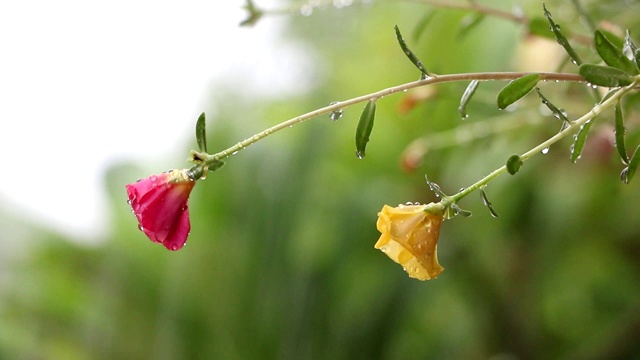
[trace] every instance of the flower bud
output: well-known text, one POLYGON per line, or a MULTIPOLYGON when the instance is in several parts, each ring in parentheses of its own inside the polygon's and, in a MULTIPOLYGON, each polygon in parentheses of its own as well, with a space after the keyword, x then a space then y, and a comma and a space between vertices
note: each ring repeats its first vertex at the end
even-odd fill
POLYGON ((190 225, 188 207, 188 199, 195 182, 188 175, 187 170, 173 170, 158 175, 154 175, 132 184, 126 185, 130 205, 139 223, 139 228, 154 242, 161 243, 169 250, 179 250, 185 243, 190 230, 190 225))
POLYGON ((393 260, 403 266, 409 276, 421 280, 428 280, 437 277, 444 269, 437 261, 437 243, 443 218, 441 208, 432 206, 433 204, 428 205, 400 205, 396 207, 385 205, 378 214, 377 228, 382 234, 374 247, 382 251, 393 260))

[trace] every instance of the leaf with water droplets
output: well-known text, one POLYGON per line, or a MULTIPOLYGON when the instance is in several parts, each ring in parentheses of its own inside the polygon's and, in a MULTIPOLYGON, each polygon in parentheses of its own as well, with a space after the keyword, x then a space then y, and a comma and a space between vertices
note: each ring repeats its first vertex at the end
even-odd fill
POLYGON ((508 158, 506 165, 507 172, 512 175, 515 175, 519 170, 523 164, 523 160, 521 159, 519 155, 515 154, 508 158))
POLYGON ((629 85, 633 82, 634 78, 631 74, 616 68, 591 64, 582 64, 579 68, 579 74, 583 77, 590 83, 594 85, 609 87, 616 87, 629 85))
POLYGON ((593 122, 593 118, 581 126, 578 134, 574 138, 574 142, 571 147, 571 161, 575 163, 579 160, 580 157, 585 144, 588 133, 593 122))
POLYGON ((410 61, 422 72, 421 79, 425 79, 429 77, 429 73, 422 63, 417 57, 408 47, 400 32, 400 30, 396 24, 394 27, 397 40, 401 48, 410 61))
POLYGON ((454 216, 460 215, 464 217, 468 217, 472 216, 472 212, 464 209, 460 208, 458 204, 454 203, 450 205, 450 208, 453 212, 453 214, 445 214, 445 216, 448 220, 454 216))
POLYGON ((370 137, 373 128, 376 108, 376 104, 375 100, 371 99, 367 103, 364 108, 359 120, 357 127, 355 139, 356 143, 356 156, 360 159, 364 158, 365 154, 365 149, 370 137))
POLYGON ((500 91, 497 97, 497 104, 499 109, 504 109, 529 93, 536 85, 540 81, 542 77, 539 73, 532 73, 534 74, 529 74, 516 79, 510 82, 500 91))
POLYGON ((550 28, 554 35, 557 41, 565 50, 576 65, 580 65, 583 63, 579 57, 567 39, 562 33, 560 29, 560 26, 555 23, 550 12, 546 8, 543 2, 543 8, 544 14, 548 21, 550 26, 550 28))
POLYGON ((637 169, 640 164, 640 144, 634 152, 631 158, 627 167, 623 170, 621 174, 621 178, 625 184, 629 183, 633 177, 637 169))
MULTIPOLYGON (((638 68, 635 63, 625 56, 622 50, 623 40, 618 38, 620 46, 615 45, 601 30, 596 30, 594 34, 594 39, 596 50, 605 63, 610 66, 621 70, 627 73, 634 75, 639 74, 638 68)), ((612 33, 608 36, 614 36, 612 33)))
POLYGON ((552 112, 554 117, 562 121, 563 121, 563 130, 568 121, 569 121, 565 112, 565 111, 557 107, 546 98, 541 92, 539 88, 535 88, 538 95, 541 99, 543 104, 552 112))
POLYGON ((447 197, 445 193, 443 192, 438 184, 434 182, 431 182, 428 178, 426 174, 425 176, 425 180, 429 187, 431 191, 432 191, 435 193, 437 197, 441 197, 443 198, 447 197))
POLYGON ((554 33, 550 30, 549 23, 547 20, 541 17, 534 17, 529 20, 528 26, 528 30, 529 34, 535 35, 549 39, 555 39, 554 33))
POLYGON ((615 145, 618 152, 624 164, 628 164, 629 160, 625 144, 625 136, 626 130, 624 126, 624 121, 621 106, 619 102, 615 106, 614 110, 615 112, 615 145))
POLYGON ((483 186, 479 189, 480 191, 480 193, 483 204, 487 207, 492 217, 498 218, 499 216, 495 211, 492 206, 492 204, 488 199, 483 186))
POLYGON ((474 80, 469 83, 462 96, 458 110, 459 113, 462 118, 465 119, 468 117, 466 110, 468 104, 475 93, 479 84, 479 80, 474 80))
POLYGON ((196 124, 196 138, 200 152, 207 152, 206 136, 206 132, 205 113, 203 112, 199 117, 196 124))

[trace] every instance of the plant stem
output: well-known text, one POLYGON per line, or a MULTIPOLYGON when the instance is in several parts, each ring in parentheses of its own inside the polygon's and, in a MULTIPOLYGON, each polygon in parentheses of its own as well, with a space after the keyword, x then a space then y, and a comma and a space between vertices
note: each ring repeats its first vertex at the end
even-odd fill
MULTIPOLYGON (((625 87, 621 88, 614 94, 602 103, 596 105, 587 113, 578 119, 573 121, 569 122, 569 126, 535 147, 519 156, 523 162, 547 149, 553 144, 569 135, 582 126, 592 120, 605 110, 613 106, 627 93, 640 84, 640 76, 633 83, 625 87)), ((506 165, 503 165, 475 183, 464 189, 452 196, 448 196, 441 201, 442 205, 446 207, 458 201, 474 191, 482 187, 503 173, 507 171, 506 165)))
MULTIPOLYGON (((415 81, 395 86, 340 102, 324 107, 290 119, 262 131, 230 147, 215 154, 207 155, 203 165, 207 166, 226 158, 276 132, 321 115, 340 110, 355 104, 367 101, 371 99, 378 99, 414 88, 441 83, 476 80, 483 81, 501 81, 512 80, 532 73, 530 72, 485 72, 481 73, 471 73, 440 75, 435 75, 422 80, 415 81)), ((567 73, 540 73, 542 80, 549 80, 583 82, 584 80, 580 75, 567 73)))

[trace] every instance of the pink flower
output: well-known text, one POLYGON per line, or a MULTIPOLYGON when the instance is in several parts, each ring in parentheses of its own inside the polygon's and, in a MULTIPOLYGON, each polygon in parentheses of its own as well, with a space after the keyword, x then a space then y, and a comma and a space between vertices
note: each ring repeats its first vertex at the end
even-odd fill
POLYGON ((126 185, 130 205, 139 223, 139 228, 154 242, 161 243, 169 250, 179 250, 186 242, 190 229, 189 213, 187 204, 190 193, 196 183, 187 174, 187 170, 173 170, 158 175, 154 175, 131 184, 126 185))

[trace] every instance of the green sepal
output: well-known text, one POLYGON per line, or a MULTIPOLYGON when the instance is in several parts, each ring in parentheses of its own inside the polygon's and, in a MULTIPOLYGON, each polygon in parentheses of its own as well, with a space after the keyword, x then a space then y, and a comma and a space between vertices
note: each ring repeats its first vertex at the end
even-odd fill
POLYGON ((464 92, 461 98, 460 104, 458 108, 458 112, 463 119, 466 119, 468 116, 466 109, 468 104, 475 93, 479 84, 479 80, 472 80, 467 87, 464 92))
POLYGON ((600 30, 596 30, 594 34, 594 41, 597 52, 607 65, 616 68, 633 75, 637 75, 639 72, 638 68, 635 63, 625 56, 622 50, 623 43, 624 43, 622 39, 616 37, 618 41, 617 40, 615 45, 610 39, 613 34, 606 35, 600 30))
POLYGON ((520 169, 524 162, 523 161, 519 155, 515 154, 510 156, 507 160, 506 165, 507 172, 511 175, 515 175, 520 169))
POLYGON ((621 176, 622 181, 626 184, 628 184, 634 176, 637 169, 640 164, 640 144, 634 152, 631 158, 627 167, 622 171, 621 176))
POLYGON ((481 198, 483 203, 488 209, 492 217, 498 218, 499 216, 495 211, 492 206, 492 204, 488 199, 484 190, 484 186, 479 189, 480 191, 481 198))
POLYGON ((591 64, 582 64, 579 68, 579 73, 585 80, 594 85, 609 87, 616 87, 629 85, 634 81, 634 77, 628 73, 622 70, 608 66, 603 66, 591 64))
POLYGON ((615 114, 615 127, 614 131, 615 135, 615 145, 618 152, 624 164, 628 164, 629 160, 625 144, 625 136, 626 130, 624 126, 624 120, 621 105, 618 101, 614 108, 615 114))
POLYGON ((396 24, 394 27, 397 40, 401 48, 410 61, 421 71, 421 79, 425 79, 429 77, 429 73, 422 63, 417 57, 408 47, 400 32, 400 30, 396 24))
POLYGON ((583 150, 590 128, 593 122, 593 118, 582 125, 581 126, 579 131, 574 137, 574 142, 570 148, 571 153, 570 156, 572 162, 576 163, 579 159, 583 150))
POLYGON ((560 26, 555 23, 550 12, 547 10, 545 5, 543 3, 543 8, 544 14, 548 21, 550 26, 550 28, 557 41, 565 50, 576 65, 581 65, 582 61, 581 60, 567 39, 560 30, 560 26))
POLYGON ((529 74, 516 79, 510 82, 498 93, 497 100, 498 109, 504 109, 529 93, 543 77, 537 73, 532 74, 529 74))
POLYGON ((373 128, 376 108, 376 103, 373 99, 368 101, 364 108, 359 120, 357 127, 355 139, 356 145, 356 156, 360 159, 364 158, 365 154, 365 149, 370 137, 373 128))
POLYGON ((195 130, 196 134, 196 138, 199 149, 202 152, 207 152, 206 135, 205 113, 203 112, 199 117, 196 124, 196 128, 195 130))
POLYGON ((547 20, 541 17, 535 17, 531 18, 528 24, 528 30, 529 34, 538 36, 549 39, 555 39, 554 33, 550 30, 549 23, 547 20))

